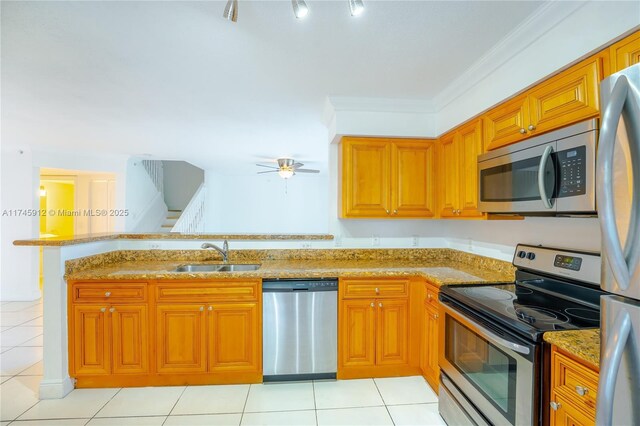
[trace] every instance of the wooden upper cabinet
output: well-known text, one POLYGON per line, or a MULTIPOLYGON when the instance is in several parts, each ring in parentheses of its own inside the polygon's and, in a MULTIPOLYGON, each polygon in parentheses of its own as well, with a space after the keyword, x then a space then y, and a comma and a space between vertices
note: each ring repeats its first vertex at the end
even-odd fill
POLYGON ((388 140, 363 138, 344 138, 342 144, 342 174, 342 200, 342 217, 387 217, 391 209, 390 200, 391 183, 389 178, 390 174, 391 146, 388 140))
POLYGON ((482 120, 478 119, 463 126, 456 131, 448 134, 440 139, 440 165, 439 169, 440 197, 440 217, 484 217, 478 210, 477 156, 483 152, 482 120))
POLYGON ((527 95, 523 94, 512 99, 502 104, 496 108, 490 111, 484 116, 485 138, 486 149, 491 150, 517 142, 525 138, 527 135, 526 129, 528 125, 529 115, 529 104, 527 95))
POLYGON ((612 45, 609 50, 610 66, 610 72, 615 73, 635 64, 640 63, 640 31, 638 31, 612 45))
POLYGON ((493 150, 525 139, 540 134, 584 120, 598 116, 599 112, 599 84, 604 75, 605 61, 608 55, 604 54, 597 54, 548 79, 542 83, 489 111, 483 117, 485 129, 484 133, 486 150, 493 150))
POLYGON ((405 218, 432 217, 435 213, 435 189, 434 185, 435 145, 431 140, 361 138, 344 137, 342 141, 341 151, 342 195, 341 218, 405 218))
POLYGON ((599 115, 599 84, 602 77, 602 69, 601 58, 597 56, 584 61, 537 86, 529 92, 530 120, 527 129, 531 134, 542 133, 599 115))

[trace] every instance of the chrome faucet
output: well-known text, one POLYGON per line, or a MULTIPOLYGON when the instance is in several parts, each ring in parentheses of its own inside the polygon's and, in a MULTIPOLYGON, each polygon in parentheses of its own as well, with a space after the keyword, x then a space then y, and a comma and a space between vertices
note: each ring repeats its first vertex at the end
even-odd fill
POLYGON ((222 249, 218 246, 214 244, 210 243, 203 243, 201 246, 202 249, 214 249, 219 252, 222 256, 223 262, 227 264, 228 260, 229 248, 228 241, 225 239, 223 243, 223 247, 222 249))

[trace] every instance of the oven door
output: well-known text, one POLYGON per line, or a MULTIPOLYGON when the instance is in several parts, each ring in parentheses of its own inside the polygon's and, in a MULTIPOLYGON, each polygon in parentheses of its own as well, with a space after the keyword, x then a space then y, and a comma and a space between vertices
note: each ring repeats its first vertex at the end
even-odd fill
POLYGON ((536 376, 538 372, 534 361, 538 355, 538 349, 535 343, 522 340, 498 330, 492 330, 488 324, 482 324, 459 311, 464 310, 453 301, 442 300, 443 318, 440 322, 441 349, 439 359, 440 367, 476 408, 480 412, 493 424, 531 425, 538 421, 538 400, 539 386, 536 376))
POLYGON ((556 182, 557 181, 555 159, 556 142, 554 141, 483 161, 478 163, 479 201, 479 210, 484 212, 505 213, 526 212, 556 214, 555 196, 556 182))

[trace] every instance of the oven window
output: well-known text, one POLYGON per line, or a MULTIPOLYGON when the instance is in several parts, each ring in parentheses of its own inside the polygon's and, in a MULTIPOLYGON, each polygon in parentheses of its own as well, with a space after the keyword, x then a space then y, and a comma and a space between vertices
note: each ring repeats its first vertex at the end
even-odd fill
MULTIPOLYGON (((480 171, 480 193, 481 201, 486 202, 509 202, 539 200, 541 199, 538 187, 538 169, 541 157, 539 156, 482 170, 480 171)), ((547 162, 545 172, 546 193, 550 195, 554 193, 555 182, 556 178, 554 162, 554 156, 552 155, 551 160, 547 162)))
POLYGON ((446 315, 446 326, 445 356, 450 363, 497 409, 513 424, 515 420, 515 409, 516 377, 517 373, 516 360, 451 317, 446 315))

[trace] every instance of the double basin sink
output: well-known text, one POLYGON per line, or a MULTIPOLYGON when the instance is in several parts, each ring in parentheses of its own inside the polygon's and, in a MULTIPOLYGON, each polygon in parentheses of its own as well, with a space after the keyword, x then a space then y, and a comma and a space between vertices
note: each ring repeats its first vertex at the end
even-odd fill
POLYGON ((181 265, 176 268, 171 272, 231 272, 254 271, 258 269, 262 265, 256 264, 184 264, 186 265, 181 265))

